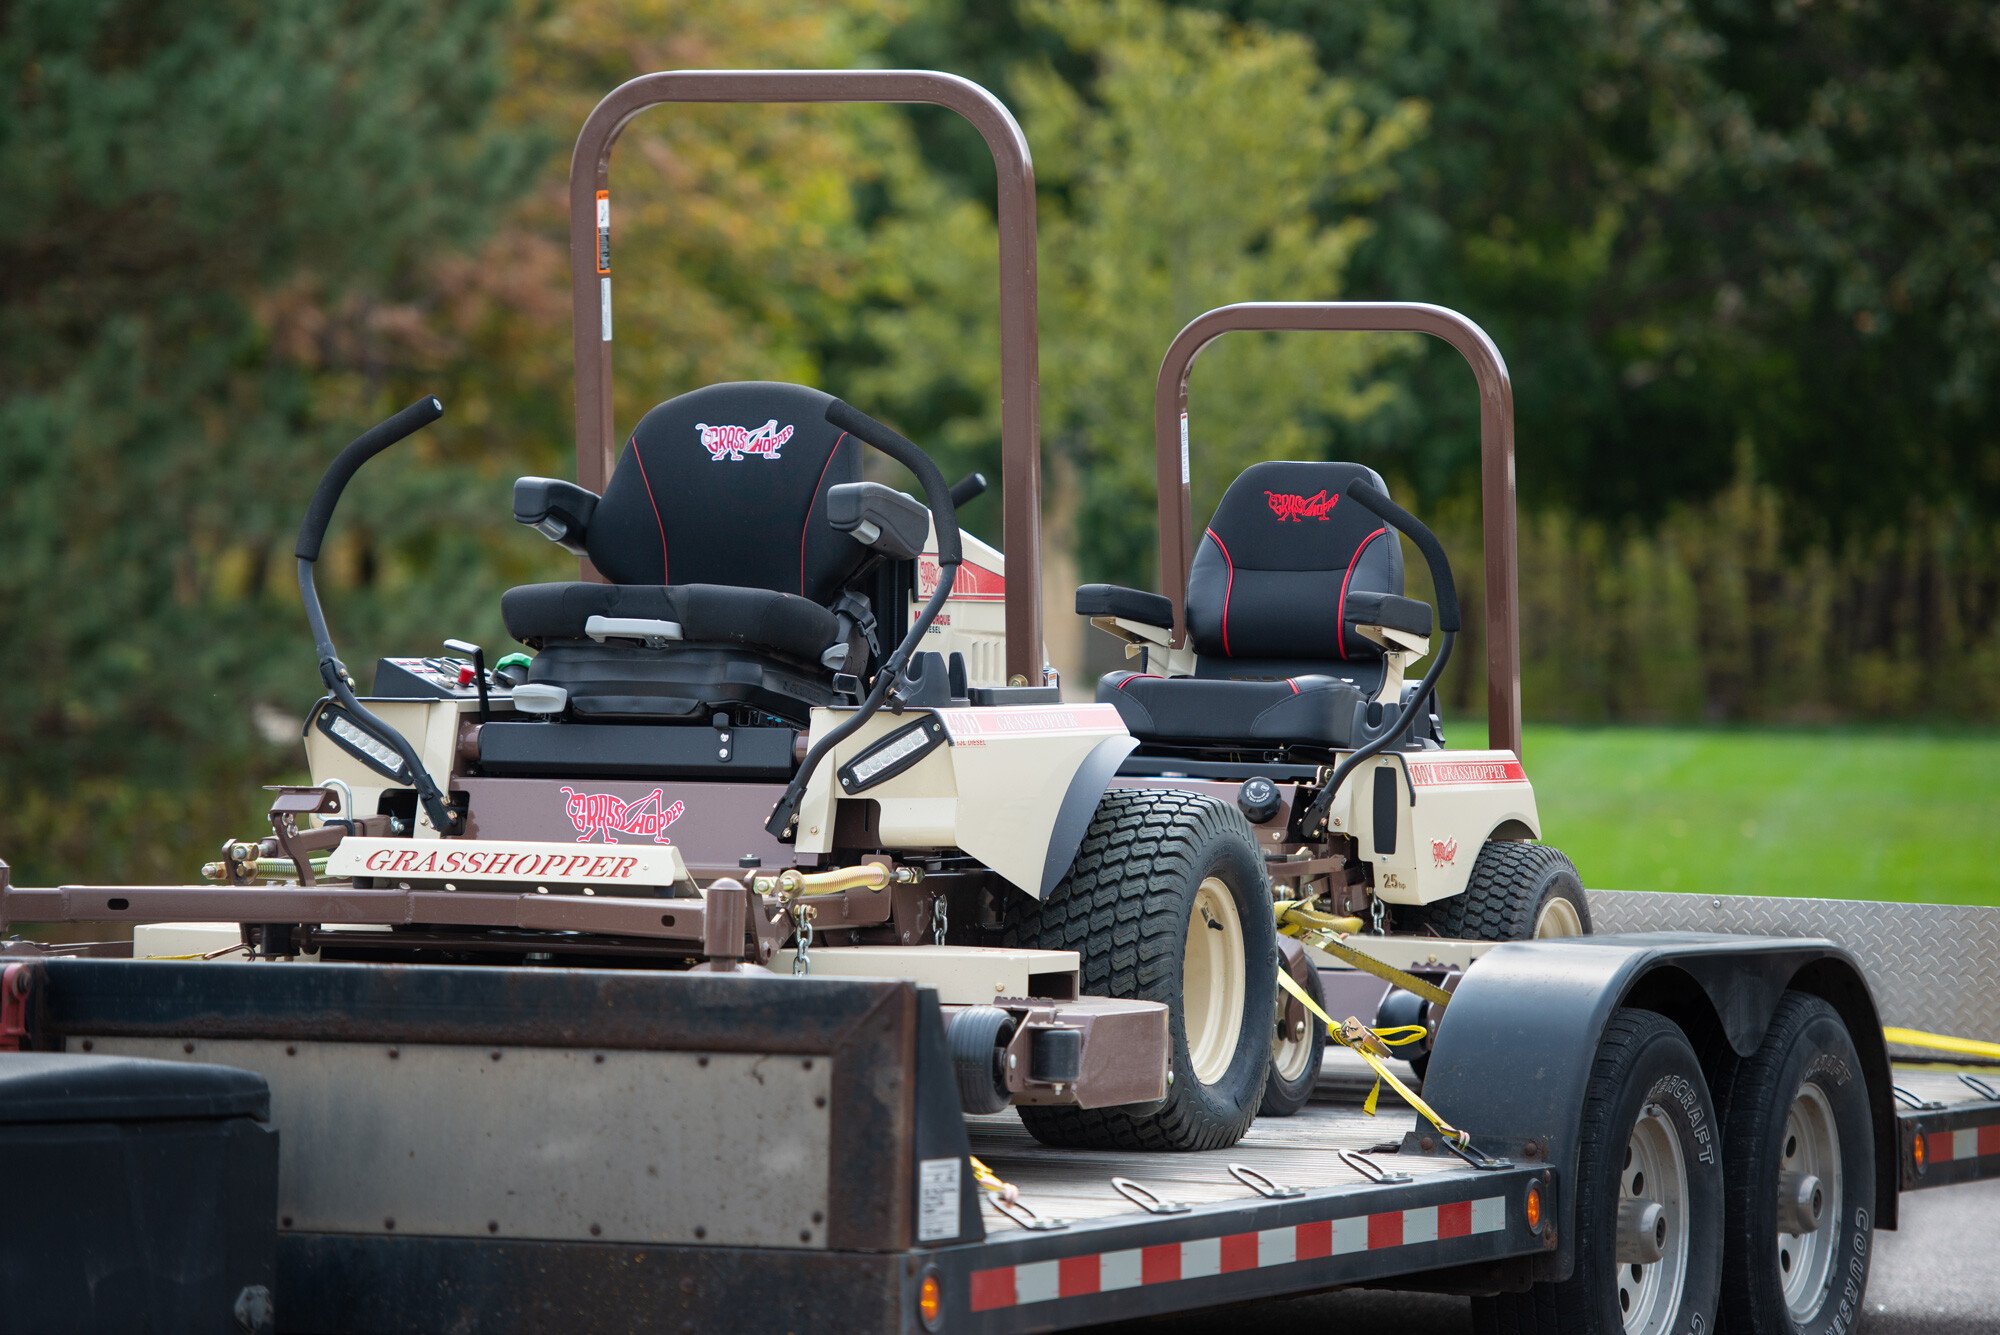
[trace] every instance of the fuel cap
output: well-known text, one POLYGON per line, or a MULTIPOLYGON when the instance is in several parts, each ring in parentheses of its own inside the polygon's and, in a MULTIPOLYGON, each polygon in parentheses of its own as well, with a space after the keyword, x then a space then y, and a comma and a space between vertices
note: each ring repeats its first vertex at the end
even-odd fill
POLYGON ((1240 809, 1250 822, 1261 825, 1276 816, 1282 804, 1279 789, 1271 779, 1261 776, 1255 776, 1245 781, 1240 788, 1237 800, 1240 809))

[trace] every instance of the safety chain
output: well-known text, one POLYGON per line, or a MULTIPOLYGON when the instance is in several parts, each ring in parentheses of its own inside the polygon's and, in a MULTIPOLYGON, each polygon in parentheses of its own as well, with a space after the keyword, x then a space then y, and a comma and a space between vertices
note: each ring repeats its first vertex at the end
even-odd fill
POLYGON ((814 911, 811 905, 800 903, 793 905, 793 915, 797 928, 797 946, 792 965, 793 975, 802 977, 810 974, 810 963, 809 954, 814 935, 813 919, 814 911))
POLYGON ((945 944, 948 925, 948 913, 944 893, 938 893, 933 898, 931 904, 931 923, 933 943, 940 946, 945 944))
POLYGON ((1386 911, 1384 901, 1377 897, 1371 896, 1370 904, 1371 924, 1375 935, 1386 935, 1385 921, 1386 911))

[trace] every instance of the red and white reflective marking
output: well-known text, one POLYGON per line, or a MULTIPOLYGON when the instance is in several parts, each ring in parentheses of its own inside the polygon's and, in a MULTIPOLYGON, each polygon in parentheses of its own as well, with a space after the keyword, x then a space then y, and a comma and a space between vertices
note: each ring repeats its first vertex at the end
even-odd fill
POLYGON ((1925 1146, 1929 1163, 1933 1166, 1944 1163, 1965 1161, 1992 1156, 2000 1156, 2000 1123, 1927 1133, 1925 1146))
POLYGON ((1427 756, 1408 756, 1407 762, 1411 783, 1418 787, 1435 786, 1527 783, 1523 765, 1511 751, 1488 751, 1484 752, 1449 752, 1427 756))
POLYGON ((1307 1223, 1281 1228, 1239 1233, 1131 1249, 1083 1255, 978 1271, 971 1275, 970 1311, 981 1312, 1250 1270, 1280 1267, 1345 1254, 1387 1250, 1500 1231, 1506 1226, 1506 1198, 1497 1197, 1307 1223))

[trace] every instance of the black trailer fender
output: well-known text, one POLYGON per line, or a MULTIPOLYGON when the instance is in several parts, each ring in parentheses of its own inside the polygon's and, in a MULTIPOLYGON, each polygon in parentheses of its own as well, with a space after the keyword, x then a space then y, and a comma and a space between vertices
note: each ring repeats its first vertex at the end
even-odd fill
MULTIPOLYGON (((1444 1118, 1471 1135, 1475 1148, 1491 1156, 1548 1163, 1567 1189, 1576 1180, 1578 1121, 1598 1044, 1614 1011, 1629 1006, 1660 1012, 1684 1028, 1711 1076, 1722 1064, 1753 1053, 1762 1040, 1779 997, 1792 988, 1823 997, 1840 1011, 1865 1069, 1875 1127, 1878 1227, 1895 1228, 1899 1161, 1890 1064, 1875 1005, 1855 958, 1826 940, 1652 933, 1503 943, 1488 952, 1465 973, 1438 1031, 1422 1093, 1444 1118)), ((1573 1190, 1558 1192, 1557 1250, 1534 1261, 1535 1279, 1564 1280, 1574 1266, 1573 1190)))

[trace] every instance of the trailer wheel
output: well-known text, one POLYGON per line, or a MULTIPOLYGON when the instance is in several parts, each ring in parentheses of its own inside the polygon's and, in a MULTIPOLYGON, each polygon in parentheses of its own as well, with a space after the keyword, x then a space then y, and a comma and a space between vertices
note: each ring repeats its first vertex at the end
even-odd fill
POLYGON ((1587 899, 1578 873, 1568 857, 1548 844, 1493 840, 1483 844, 1463 893, 1422 906, 1421 925, 1446 938, 1480 940, 1520 940, 1533 938, 1590 935, 1591 925, 1587 899))
POLYGON ((1781 999, 1760 1050, 1737 1065, 1718 1085, 1726 1175, 1725 1316, 1730 1330, 1748 1335, 1812 1335, 1850 1328, 1859 1313, 1869 1265, 1876 1199, 1872 1113, 1861 1064, 1847 1027, 1828 1001, 1790 991, 1781 999))
POLYGON ((1474 1327, 1486 1335, 1574 1335, 1578 1332, 1624 1332, 1628 1335, 1699 1335, 1714 1330, 1722 1267, 1723 1176, 1709 1091, 1693 1048, 1678 1026, 1656 1013, 1628 1009, 1617 1012, 1606 1027, 1589 1082, 1579 1127, 1579 1157, 1575 1193, 1576 1268, 1568 1281, 1539 1283, 1528 1291, 1474 1300, 1474 1327))
MULTIPOLYGON (((1277 993, 1277 1031, 1274 1035, 1271 1072, 1259 1107, 1258 1116, 1289 1116, 1299 1111, 1310 1099, 1320 1071, 1327 1034, 1324 1024, 1309 1012, 1304 1019, 1304 1033, 1285 1032, 1284 1015, 1290 994, 1280 989, 1277 993)), ((1317 968, 1308 963, 1303 988, 1315 1003, 1324 1009, 1325 999, 1317 968)), ((1276 967, 1284 969, 1281 959, 1276 967)))
POLYGON ((1149 1150, 1197 1150, 1227 1147, 1240 1139, 1256 1114, 1271 1062, 1271 1009, 1277 952, 1271 893, 1261 852, 1245 819, 1233 806, 1203 795, 1171 790, 1114 790, 1103 796, 1069 872, 1048 896, 1009 926, 1007 940, 1016 946, 1078 951, 1085 994, 1162 1002, 1168 1007, 1170 1068, 1167 1098, 1157 1105, 1099 1109, 1027 1106, 1018 1110, 1027 1129, 1044 1143, 1060 1146, 1149 1150))

